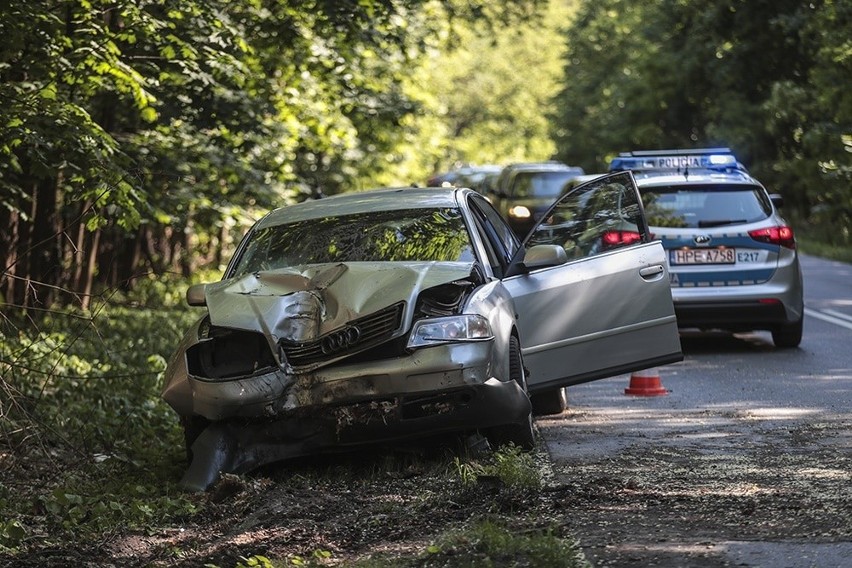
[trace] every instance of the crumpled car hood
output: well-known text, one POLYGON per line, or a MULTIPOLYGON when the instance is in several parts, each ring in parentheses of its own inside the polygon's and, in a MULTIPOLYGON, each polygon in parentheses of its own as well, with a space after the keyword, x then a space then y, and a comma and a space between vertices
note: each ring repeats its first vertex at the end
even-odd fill
POLYGON ((315 338, 341 327, 349 321, 403 301, 407 302, 404 322, 410 322, 416 297, 423 289, 469 277, 473 266, 470 262, 360 262, 316 265, 258 272, 207 285, 205 289, 207 307, 212 325, 261 332, 275 342, 280 340, 301 341, 315 338))

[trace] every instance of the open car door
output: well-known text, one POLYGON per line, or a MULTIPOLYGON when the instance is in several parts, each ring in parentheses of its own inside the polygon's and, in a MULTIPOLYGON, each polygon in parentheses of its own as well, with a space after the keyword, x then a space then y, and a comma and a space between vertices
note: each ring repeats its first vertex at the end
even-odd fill
POLYGON ((682 360, 682 356, 670 288, 667 259, 661 243, 651 239, 635 180, 629 171, 598 178, 571 190, 557 201, 528 235, 509 268, 503 283, 514 298, 525 366, 529 370, 528 385, 531 394, 682 360))

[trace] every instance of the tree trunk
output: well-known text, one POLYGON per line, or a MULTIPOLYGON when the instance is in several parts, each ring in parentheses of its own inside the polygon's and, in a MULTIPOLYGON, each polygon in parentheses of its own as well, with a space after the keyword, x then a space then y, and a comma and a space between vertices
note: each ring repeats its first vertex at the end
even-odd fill
POLYGON ((81 206, 78 217, 76 221, 77 225, 73 248, 70 255, 71 259, 70 267, 73 267, 71 285, 71 289, 77 291, 81 290, 83 285, 83 272, 85 256, 86 240, 86 229, 84 219, 86 213, 92 205, 91 200, 86 200, 81 206))
POLYGON ((81 306, 84 310, 88 310, 91 305, 91 299, 93 291, 93 284, 96 272, 97 264, 97 259, 102 229, 97 229, 91 234, 90 243, 87 253, 87 259, 84 273, 83 274, 83 287, 81 297, 81 306))
POLYGON ((3 226, 8 227, 8 231, 2 231, 2 248, 0 251, 3 271, 0 275, 0 291, 3 295, 3 301, 13 304, 16 303, 16 295, 18 267, 17 268, 18 258, 20 215, 18 210, 12 210, 2 216, 3 226))
POLYGON ((56 291, 62 284, 61 254, 59 244, 60 233, 57 216, 58 184, 57 178, 41 179, 33 185, 33 197, 31 213, 31 227, 28 254, 27 278, 29 286, 25 296, 25 306, 30 307, 50 308, 56 296, 56 291))

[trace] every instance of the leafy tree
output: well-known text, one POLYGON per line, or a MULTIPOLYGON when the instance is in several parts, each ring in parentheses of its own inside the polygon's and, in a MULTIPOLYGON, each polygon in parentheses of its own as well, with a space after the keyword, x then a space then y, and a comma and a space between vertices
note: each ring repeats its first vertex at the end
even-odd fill
POLYGON ((0 49, 0 123, 5 126, 0 137, 0 223, 10 227, 0 242, 0 292, 9 306, 48 308, 57 300, 89 307, 91 295, 107 284, 128 286, 146 272, 194 272, 199 262, 220 263, 234 236, 261 211, 324 192, 333 193, 357 187, 370 171, 399 139, 396 132, 415 108, 403 79, 431 44, 434 30, 478 18, 490 24, 527 17, 540 1, 516 0, 498 8, 486 1, 365 0, 355 3, 302 0, 257 1, 137 0, 118 4, 104 0, 18 1, 0 15, 0 29, 7 40, 0 49), (441 22, 429 17, 440 12, 441 22))
POLYGON ((841 187, 848 182, 850 117, 850 100, 840 85, 849 71, 849 0, 803 3, 792 0, 736 0, 647 2, 639 0, 606 0, 602 2, 583 2, 569 31, 565 64, 566 84, 558 96, 559 110, 553 122, 559 157, 591 169, 603 169, 614 154, 627 149, 716 146, 730 146, 763 182, 782 194, 805 214, 812 210, 828 215, 848 243, 849 203, 841 187))
POLYGON ((447 25, 434 31, 440 43, 427 46, 422 66, 409 69, 402 90, 413 104, 412 112, 400 122, 400 128, 393 130, 385 152, 367 160, 368 171, 384 172, 377 178, 383 186, 421 181, 433 172, 449 168, 458 163, 504 163, 516 161, 549 159, 556 149, 550 138, 547 115, 562 79, 559 56, 563 49, 561 32, 571 13, 573 2, 553 1, 529 18, 510 27, 495 25, 493 18, 461 26, 442 16, 449 11, 437 6, 428 19, 433 22, 448 21, 447 25))

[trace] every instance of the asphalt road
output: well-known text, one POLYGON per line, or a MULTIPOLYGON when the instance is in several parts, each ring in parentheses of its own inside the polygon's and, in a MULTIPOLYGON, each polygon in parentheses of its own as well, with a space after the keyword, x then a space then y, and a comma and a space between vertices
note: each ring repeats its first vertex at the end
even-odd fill
POLYGON ((622 480, 582 511, 589 514, 572 527, 594 566, 697 566, 852 567, 852 265, 803 256, 806 314, 803 340, 799 349, 777 350, 768 333, 735 334, 681 334, 685 361, 658 369, 661 383, 670 393, 655 398, 624 395, 631 378, 627 375, 569 388, 569 410, 557 417, 537 421, 552 458, 557 482, 575 484, 585 496, 592 489, 588 477, 622 480), (758 508, 763 517, 713 518, 714 502, 712 494, 740 509, 758 508), (676 500, 663 484, 675 485, 688 479, 691 487, 684 487, 676 500), (773 503, 771 499, 797 501, 795 516, 791 504, 773 503), (670 515, 673 505, 685 509, 678 515, 670 515))

